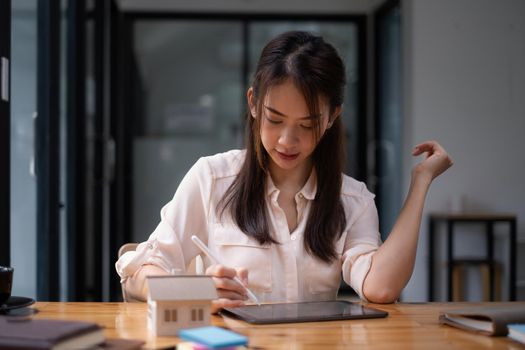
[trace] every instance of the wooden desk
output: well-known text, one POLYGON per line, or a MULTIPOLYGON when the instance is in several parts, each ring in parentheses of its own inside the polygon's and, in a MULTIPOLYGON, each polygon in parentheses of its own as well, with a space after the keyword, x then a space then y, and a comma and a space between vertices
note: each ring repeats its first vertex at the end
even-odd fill
MULTIPOLYGON (((485 305, 489 303, 439 303, 407 304, 400 303, 387 305, 369 305, 389 312, 389 317, 382 319, 340 321, 254 326, 241 321, 213 316, 212 321, 214 325, 227 327, 249 337, 250 349, 299 349, 303 350, 336 349, 447 349, 524 349, 520 345, 504 337, 490 337, 474 334, 438 324, 439 311, 475 306, 485 305)), ((146 341, 147 348, 173 348, 180 339, 172 337, 154 337, 148 334, 146 319, 146 303, 82 303, 39 302, 33 306, 41 312, 36 314, 36 318, 75 320, 82 320, 96 322, 106 328, 106 337, 113 337, 139 339, 146 341)), ((509 303, 490 303, 500 305, 509 303)), ((523 305, 525 302, 514 302, 523 305)))

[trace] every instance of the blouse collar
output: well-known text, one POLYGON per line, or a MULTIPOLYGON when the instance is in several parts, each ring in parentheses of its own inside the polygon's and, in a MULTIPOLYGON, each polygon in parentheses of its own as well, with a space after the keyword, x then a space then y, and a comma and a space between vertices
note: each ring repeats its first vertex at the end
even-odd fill
MULTIPOLYGON (((305 184, 297 194, 301 195, 305 198, 309 200, 315 199, 317 188, 317 178, 315 168, 312 168, 311 174, 305 184)), ((276 199, 280 191, 275 185, 270 175, 268 173, 267 180, 267 197, 271 197, 275 196, 276 199)))

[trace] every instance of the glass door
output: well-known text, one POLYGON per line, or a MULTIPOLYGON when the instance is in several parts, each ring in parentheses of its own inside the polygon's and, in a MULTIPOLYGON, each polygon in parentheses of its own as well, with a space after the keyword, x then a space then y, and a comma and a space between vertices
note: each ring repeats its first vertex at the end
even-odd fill
POLYGON ((11 155, 10 166, 11 182, 10 191, 11 199, 10 203, 11 207, 10 217, 11 221, 11 263, 15 270, 12 294, 35 298, 37 294, 37 264, 36 259, 37 253, 36 244, 37 240, 36 225, 37 216, 36 209, 36 179, 34 175, 35 112, 37 107, 37 1, 33 0, 12 2, 11 43, 11 118, 10 139, 11 155))
POLYGON ((243 27, 240 21, 202 20, 137 20, 133 27, 133 53, 137 64, 140 86, 142 113, 135 122, 133 141, 133 241, 144 241, 159 221, 159 209, 171 199, 179 183, 187 171, 199 157, 241 147, 242 143, 243 78, 242 73, 243 27))

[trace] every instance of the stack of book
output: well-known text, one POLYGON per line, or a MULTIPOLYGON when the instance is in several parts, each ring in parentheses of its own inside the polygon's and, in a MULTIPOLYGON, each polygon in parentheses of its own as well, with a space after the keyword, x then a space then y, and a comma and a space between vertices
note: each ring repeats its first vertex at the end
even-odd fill
POLYGON ((61 350, 66 349, 70 350, 79 349, 85 349, 93 347, 98 347, 102 349, 117 349, 128 350, 139 349, 144 342, 135 340, 113 339, 106 339, 103 329, 95 323, 89 322, 24 318, 20 317, 16 317, 0 316, 0 350, 24 350, 28 349, 61 350))

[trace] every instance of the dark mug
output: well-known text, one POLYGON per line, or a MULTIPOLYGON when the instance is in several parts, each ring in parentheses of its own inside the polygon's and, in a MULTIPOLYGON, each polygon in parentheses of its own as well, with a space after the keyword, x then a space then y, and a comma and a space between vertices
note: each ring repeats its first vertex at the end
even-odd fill
POLYGON ((12 284, 14 268, 10 267, 6 267, 0 266, 0 306, 4 304, 10 297, 11 296, 12 284))

